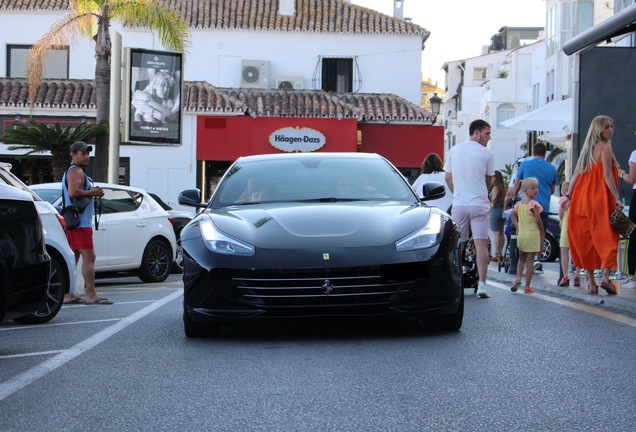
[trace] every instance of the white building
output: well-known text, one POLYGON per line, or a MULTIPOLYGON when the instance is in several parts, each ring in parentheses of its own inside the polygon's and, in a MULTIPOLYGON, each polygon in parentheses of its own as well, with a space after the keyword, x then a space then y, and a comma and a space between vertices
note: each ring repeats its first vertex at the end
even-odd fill
POLYGON ((445 63, 447 90, 454 95, 447 94, 444 113, 449 113, 446 148, 469 138, 467 126, 475 118, 483 118, 493 126, 492 139, 489 145, 495 154, 495 169, 503 169, 527 152, 527 147, 540 139, 567 150, 573 127, 574 108, 571 100, 575 93, 575 58, 563 54, 563 45, 577 35, 612 16, 614 9, 626 7, 625 1, 610 2, 598 0, 547 0, 546 5, 546 22, 544 35, 534 43, 510 49, 494 50, 478 57, 445 63), (544 118, 545 129, 520 120, 533 116, 541 117, 547 106, 556 106, 549 111, 551 123, 544 118), (502 71, 508 72, 504 79, 502 71))
MULTIPOLYGON (((184 78, 186 82, 209 84, 218 88, 259 88, 265 93, 287 80, 296 89, 375 95, 376 100, 387 100, 394 106, 377 110, 372 116, 366 107, 358 108, 359 121, 429 124, 420 110, 414 115, 402 115, 388 112, 397 105, 419 107, 421 96, 421 55, 429 32, 419 25, 351 4, 345 0, 164 0, 179 11, 190 25, 192 46, 184 58, 184 78), (268 66, 255 82, 245 82, 245 68, 255 64, 268 66)), ((95 108, 90 103, 74 106, 47 101, 31 110, 24 98, 10 93, 6 86, 17 86, 11 77, 24 76, 23 52, 68 12, 68 2, 36 0, 24 4, 10 0, 0 0, 0 77, 6 77, 0 85, 0 116, 6 121, 32 116, 44 117, 95 118, 95 108)), ((195 186, 197 182, 197 119, 199 115, 245 115, 245 112, 229 112, 230 106, 214 107, 195 104, 184 108, 182 127, 182 144, 174 146, 153 146, 122 143, 119 156, 128 160, 129 185, 155 191, 174 205, 178 191, 195 186)), ((93 80, 95 71, 94 46, 88 39, 77 39, 68 49, 57 52, 49 71, 62 80, 93 80)), ((164 50, 154 32, 126 27, 114 21, 110 31, 120 33, 124 47, 164 50)), ((0 144, 0 157, 14 157, 15 153, 0 144)), ((419 158, 412 166, 417 167, 422 162, 419 158)), ((318 117, 329 115, 313 114, 318 117)))

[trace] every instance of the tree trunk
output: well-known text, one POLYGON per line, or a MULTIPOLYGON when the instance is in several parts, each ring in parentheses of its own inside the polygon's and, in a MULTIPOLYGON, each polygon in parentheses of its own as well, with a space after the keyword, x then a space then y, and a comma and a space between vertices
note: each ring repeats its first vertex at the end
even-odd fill
MULTIPOLYGON (((96 70, 95 74, 96 82, 96 109, 96 122, 98 123, 103 120, 109 121, 110 89, 110 67, 108 58, 103 56, 98 56, 96 63, 96 70)), ((108 130, 97 135, 95 148, 92 177, 96 181, 103 182, 107 182, 109 169, 109 152, 110 148, 109 141, 109 134, 108 130)))
MULTIPOLYGON (((96 47, 96 68, 95 72, 96 88, 96 122, 109 121, 110 99, 110 64, 111 50, 109 30, 108 3, 106 2, 102 7, 102 11, 101 15, 98 19, 98 26, 97 33, 95 37, 96 47)), ((109 131, 107 130, 97 135, 95 149, 95 158, 93 162, 93 169, 92 176, 95 181, 108 182, 110 145, 109 140, 109 131)), ((119 128, 119 124, 110 126, 119 128)))
POLYGON ((52 152, 52 172, 54 181, 61 181, 64 173, 70 164, 70 159, 68 151, 58 151, 52 152))

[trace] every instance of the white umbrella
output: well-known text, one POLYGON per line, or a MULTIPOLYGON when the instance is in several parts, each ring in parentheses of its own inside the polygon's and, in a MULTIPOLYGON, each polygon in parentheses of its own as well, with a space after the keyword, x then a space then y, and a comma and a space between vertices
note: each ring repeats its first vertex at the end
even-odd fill
POLYGON ((549 104, 540 108, 504 121, 500 124, 512 129, 538 131, 557 131, 572 130, 573 105, 572 98, 549 104))
POLYGON ((556 146, 566 150, 566 143, 570 136, 567 132, 562 130, 563 131, 554 131, 546 132, 538 136, 537 139, 540 141, 545 141, 556 146))

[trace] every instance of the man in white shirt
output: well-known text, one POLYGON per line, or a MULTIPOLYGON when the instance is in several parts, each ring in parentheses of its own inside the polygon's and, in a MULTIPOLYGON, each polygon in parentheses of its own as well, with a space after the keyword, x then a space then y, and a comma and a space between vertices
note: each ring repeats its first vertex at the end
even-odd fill
POLYGON ((462 251, 472 232, 477 254, 477 266, 479 277, 477 296, 481 298, 489 298, 486 288, 486 278, 489 260, 488 242, 490 211, 490 202, 488 198, 488 188, 494 175, 494 154, 486 147, 491 137, 491 127, 485 120, 474 120, 469 127, 470 140, 459 144, 451 148, 447 154, 444 169, 446 173, 446 182, 453 193, 452 208, 452 216, 461 229, 462 251))

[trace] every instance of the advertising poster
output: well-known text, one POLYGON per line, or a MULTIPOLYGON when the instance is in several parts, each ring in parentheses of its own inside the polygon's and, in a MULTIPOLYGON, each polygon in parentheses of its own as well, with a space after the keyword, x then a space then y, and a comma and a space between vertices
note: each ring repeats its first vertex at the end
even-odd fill
POLYGON ((128 92, 130 98, 126 121, 127 141, 161 144, 179 144, 181 140, 181 120, 182 54, 169 52, 130 48, 128 76, 129 87, 128 92))

